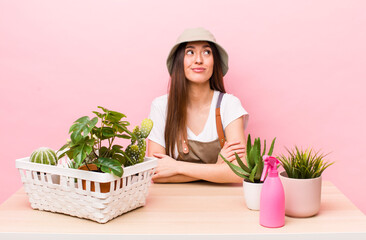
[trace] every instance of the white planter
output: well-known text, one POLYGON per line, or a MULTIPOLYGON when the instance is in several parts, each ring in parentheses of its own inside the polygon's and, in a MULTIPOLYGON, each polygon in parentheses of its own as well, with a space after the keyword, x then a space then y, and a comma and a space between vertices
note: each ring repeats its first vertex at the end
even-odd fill
POLYGON ((244 196, 247 207, 251 210, 259 210, 260 208, 260 199, 261 191, 263 184, 264 183, 256 183, 248 182, 244 180, 243 183, 244 196))
POLYGON ((157 165, 157 159, 153 158, 145 158, 144 162, 133 166, 125 167, 122 179, 111 174, 79 170, 29 162, 29 158, 16 159, 16 167, 18 168, 24 188, 28 196, 32 208, 46 211, 57 212, 88 219, 101 223, 105 223, 114 218, 124 213, 145 205, 148 189, 151 183, 151 178, 157 165), (101 192, 101 184, 108 183, 110 188, 108 193, 101 192), (93 182, 95 189, 91 188, 93 182))
POLYGON ((280 178, 284 188, 285 194, 285 215, 292 217, 310 217, 315 215, 319 212, 320 208, 321 200, 321 188, 322 180, 321 176, 317 178, 309 179, 300 179, 288 178, 286 171, 280 173, 280 178))

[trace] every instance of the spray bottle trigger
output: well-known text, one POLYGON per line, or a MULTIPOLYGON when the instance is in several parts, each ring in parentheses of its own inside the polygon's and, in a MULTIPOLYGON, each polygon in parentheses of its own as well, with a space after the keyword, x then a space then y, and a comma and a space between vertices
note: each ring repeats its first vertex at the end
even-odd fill
POLYGON ((267 174, 268 170, 268 160, 269 156, 268 155, 264 155, 263 158, 264 163, 264 167, 262 173, 260 181, 263 182, 267 174))

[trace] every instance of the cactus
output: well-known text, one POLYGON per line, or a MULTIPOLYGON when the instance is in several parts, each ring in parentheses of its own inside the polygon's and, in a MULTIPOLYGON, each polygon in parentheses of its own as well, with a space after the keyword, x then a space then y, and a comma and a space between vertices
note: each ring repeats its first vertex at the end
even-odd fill
POLYGON ((56 153, 51 149, 46 147, 42 147, 40 148, 39 148, 32 153, 30 157, 30 162, 45 164, 50 165, 56 165, 57 163, 57 158, 56 153))
POLYGON ((141 130, 140 128, 141 133, 141 137, 143 138, 147 138, 150 133, 151 130, 153 126, 153 121, 150 119, 144 119, 141 124, 141 130))
POLYGON ((134 130, 133 128, 133 133, 136 137, 135 139, 134 136, 131 140, 131 144, 135 144, 136 140, 141 139, 141 134, 139 126, 135 126, 134 130))
POLYGON ((151 130, 153 126, 153 123, 151 119, 144 119, 141 124, 141 129, 139 126, 135 126, 133 130, 133 134, 136 136, 131 139, 131 144, 127 147, 125 152, 127 160, 124 165, 128 166, 143 162, 146 152, 146 139, 150 133, 151 130))

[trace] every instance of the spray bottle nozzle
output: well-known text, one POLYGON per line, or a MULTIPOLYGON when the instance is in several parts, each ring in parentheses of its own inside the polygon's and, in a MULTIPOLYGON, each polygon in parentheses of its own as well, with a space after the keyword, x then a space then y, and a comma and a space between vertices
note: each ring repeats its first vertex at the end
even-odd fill
POLYGON ((266 155, 264 155, 263 158, 264 164, 264 168, 261 177, 260 181, 263 182, 266 176, 267 176, 267 172, 270 170, 277 170, 277 166, 280 162, 276 158, 266 155))

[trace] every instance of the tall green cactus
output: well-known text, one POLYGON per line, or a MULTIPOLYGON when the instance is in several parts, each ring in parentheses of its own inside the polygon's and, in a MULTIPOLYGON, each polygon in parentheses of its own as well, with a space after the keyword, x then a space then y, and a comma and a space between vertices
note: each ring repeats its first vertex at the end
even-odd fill
POLYGON ((125 156, 127 160, 124 165, 127 166, 133 165, 144 161, 144 159, 146 152, 146 139, 150 133, 151 130, 153 126, 153 123, 151 119, 144 119, 141 124, 141 127, 137 126, 133 129, 133 133, 136 137, 137 138, 133 137, 131 140, 131 144, 126 148, 125 152, 125 156))

